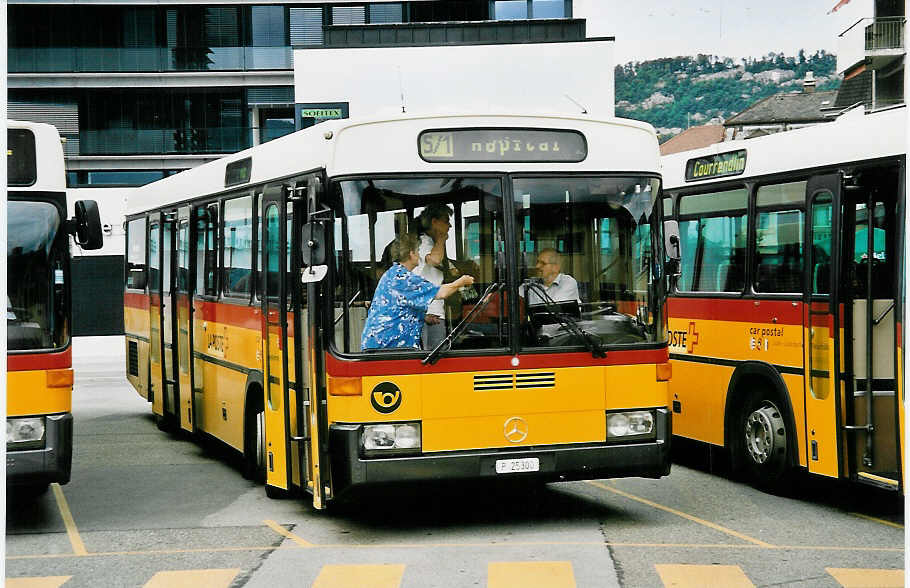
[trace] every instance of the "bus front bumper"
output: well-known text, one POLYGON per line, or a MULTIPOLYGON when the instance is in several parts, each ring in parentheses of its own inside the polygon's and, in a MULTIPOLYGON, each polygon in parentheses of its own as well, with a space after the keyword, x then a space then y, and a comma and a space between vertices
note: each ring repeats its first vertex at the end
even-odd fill
POLYGON ((40 485, 55 482, 63 485, 69 482, 71 473, 73 427, 73 417, 71 413, 49 415, 45 416, 45 447, 19 450, 8 444, 6 456, 6 478, 8 486, 17 486, 40 485))
POLYGON ((332 449, 332 478, 334 495, 338 496, 350 488, 366 485, 400 482, 418 482, 484 479, 512 479, 527 478, 548 481, 559 481, 627 477, 643 477, 658 478, 669 474, 671 423, 669 410, 659 409, 656 421, 657 433, 656 438, 647 442, 523 447, 515 450, 491 449, 473 450, 383 458, 364 458, 361 452, 361 425, 334 424, 330 428, 330 445, 332 449), (497 460, 528 458, 539 458, 539 472, 499 474, 495 470, 497 460))

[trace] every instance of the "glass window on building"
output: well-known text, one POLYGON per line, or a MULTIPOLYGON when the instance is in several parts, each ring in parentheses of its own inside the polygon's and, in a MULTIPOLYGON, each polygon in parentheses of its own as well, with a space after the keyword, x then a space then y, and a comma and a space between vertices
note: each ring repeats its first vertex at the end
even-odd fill
POLYGON ((321 7, 313 8, 308 7, 300 8, 289 8, 290 30, 290 42, 292 46, 307 45, 323 45, 323 10, 321 7))
POLYGON ((563 0, 532 0, 531 5, 531 18, 537 19, 556 18, 564 18, 567 16, 566 11, 566 2, 563 0))
POLYGON ((497 0, 494 2, 493 19, 496 20, 527 19, 529 16, 527 0, 497 0))
POLYGON ((365 6, 332 6, 332 25, 342 25, 365 24, 366 20, 366 11, 365 6))
POLYGON ((263 109, 259 111, 260 142, 263 143, 288 134, 294 132, 295 128, 294 115, 294 110, 292 106, 287 108, 275 108, 263 109))
POLYGON ((389 3, 387 4, 372 4, 369 8, 369 19, 370 23, 399 23, 403 22, 403 12, 401 3, 389 3))
POLYGON ((287 46, 287 26, 285 8, 281 6, 251 6, 251 38, 252 46, 256 47, 269 46, 287 46))

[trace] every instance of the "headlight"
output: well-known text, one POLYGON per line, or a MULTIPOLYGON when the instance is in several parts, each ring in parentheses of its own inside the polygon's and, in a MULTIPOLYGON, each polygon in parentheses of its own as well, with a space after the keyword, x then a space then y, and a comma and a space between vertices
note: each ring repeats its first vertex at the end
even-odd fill
POLYGON ((655 436, 654 417, 652 411, 631 411, 627 412, 607 413, 607 441, 625 441, 651 438, 655 436))
POLYGON ((361 445, 365 454, 369 456, 401 454, 405 453, 414 454, 421 453, 421 426, 419 422, 376 424, 364 426, 361 438, 361 445))
POLYGON ((39 448, 44 446, 45 424, 44 417, 35 417, 31 418, 7 418, 7 447, 10 449, 18 449, 39 448))

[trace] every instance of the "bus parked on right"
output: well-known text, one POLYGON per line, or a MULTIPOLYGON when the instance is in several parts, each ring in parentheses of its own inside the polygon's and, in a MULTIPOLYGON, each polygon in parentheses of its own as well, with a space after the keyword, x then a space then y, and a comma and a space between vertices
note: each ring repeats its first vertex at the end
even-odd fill
POLYGON ((679 222, 680 274, 670 278, 669 335, 673 376, 670 385, 674 434, 727 449, 734 468, 758 487, 773 489, 786 484, 797 470, 903 492, 904 403, 902 320, 905 294, 906 154, 906 107, 869 114, 851 111, 833 122, 748 140, 730 141, 663 157, 664 217, 679 222))

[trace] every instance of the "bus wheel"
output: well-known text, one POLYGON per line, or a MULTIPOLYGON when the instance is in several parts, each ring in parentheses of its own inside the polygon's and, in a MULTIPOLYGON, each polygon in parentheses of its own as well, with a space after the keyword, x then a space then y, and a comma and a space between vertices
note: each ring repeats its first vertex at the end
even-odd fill
POLYGON ((266 496, 271 499, 284 499, 289 497, 289 492, 286 490, 278 487, 272 486, 266 483, 265 488, 266 496))
POLYGON ((760 393, 755 393, 742 412, 738 429, 740 437, 738 459, 751 482, 757 486, 765 488, 778 488, 785 479, 789 469, 788 460, 790 440, 788 436, 786 423, 782 412, 771 399, 760 393))
POLYGON ((259 483, 265 482, 266 474, 266 448, 264 410, 256 408, 250 408, 245 416, 244 437, 244 477, 259 483))
POLYGON ((157 428, 161 431, 170 434, 175 432, 178 427, 176 421, 176 419, 169 415, 162 415, 154 414, 154 417, 157 428))

